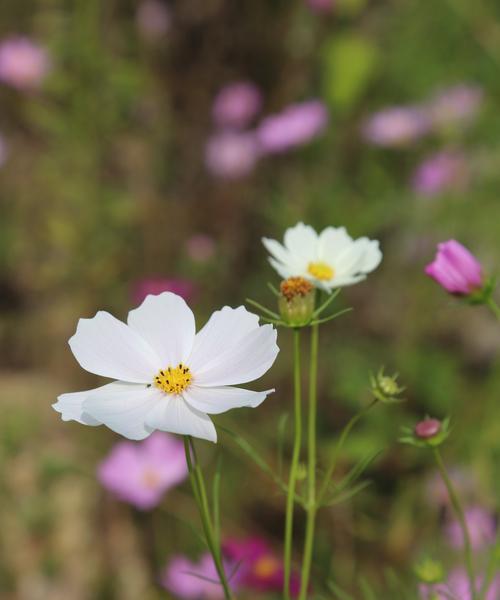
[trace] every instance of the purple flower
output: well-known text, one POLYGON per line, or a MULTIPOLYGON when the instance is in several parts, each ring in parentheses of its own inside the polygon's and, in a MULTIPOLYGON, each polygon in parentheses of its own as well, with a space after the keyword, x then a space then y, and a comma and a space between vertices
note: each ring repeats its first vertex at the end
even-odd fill
MULTIPOLYGON (((188 558, 181 556, 177 556, 171 559, 164 572, 161 579, 161 584, 177 598, 188 600, 222 600, 224 597, 223 589, 219 581, 219 577, 216 571, 211 555, 207 553, 203 555, 198 563, 192 562, 188 558)), ((230 581, 230 586, 234 589, 234 583, 230 581)), ((230 568, 226 568, 226 574, 230 572, 230 568)))
POLYGON ((172 435, 161 432, 155 432, 142 442, 135 442, 123 441, 116 444, 108 455, 98 468, 98 478, 102 485, 121 500, 129 503, 142 510, 151 509, 159 503, 166 491, 182 482, 188 474, 183 443, 172 435))
MULTIPOLYGON (((496 525, 495 520, 490 512, 479 506, 471 506, 465 512, 465 517, 473 550, 477 551, 491 544, 495 541, 496 533, 496 525)), ((462 531, 458 521, 454 520, 447 524, 445 531, 445 536, 450 546, 458 549, 463 547, 464 544, 462 531)))
MULTIPOLYGON (((423 600, 434 600, 435 597, 438 600, 472 600, 469 580, 465 569, 461 568, 457 568, 450 573, 446 582, 437 584, 425 585, 420 585, 420 595, 423 600)), ((497 600, 500 589, 500 583, 497 577, 493 582, 486 596, 486 600, 497 600)), ((482 577, 476 580, 476 588, 479 592, 483 580, 482 577)))
POLYGON ((393 106, 380 111, 374 114, 366 120, 362 128, 362 133, 365 140, 374 145, 386 147, 396 147, 407 146, 419 139, 429 131, 429 120, 425 112, 421 108, 414 106, 405 107, 403 106, 393 106))
POLYGON ((139 280, 134 283, 132 289, 132 299, 134 303, 138 305, 142 303, 146 296, 151 295, 158 295, 163 292, 168 291, 177 294, 187 301, 191 301, 196 291, 195 285, 191 280, 180 278, 172 278, 152 277, 139 280))
POLYGON ((32 90, 38 88, 47 74, 50 68, 50 62, 46 50, 26 37, 18 36, 5 39, 0 45, 0 81, 17 89, 22 90, 32 90))
POLYGON ((263 152, 268 153, 280 153, 295 147, 304 145, 310 142, 324 131, 328 123, 328 113, 324 103, 318 100, 310 100, 305 102, 288 106, 280 113, 266 117, 261 123, 257 130, 258 141, 263 152))
POLYGON ((212 112, 214 120, 219 127, 228 127, 243 128, 248 125, 260 110, 262 103, 262 96, 257 86, 251 82, 247 81, 241 81, 228 84, 219 91, 214 101, 212 112))
MULTIPOLYGON (((234 578, 241 587, 258 592, 282 592, 284 573, 282 561, 263 538, 255 537, 242 539, 228 539, 223 544, 223 552, 225 557, 234 564, 240 564, 234 578)), ((297 596, 300 589, 300 578, 296 573, 292 573, 290 584, 290 589, 292 596, 297 596)))
POLYGON ((259 156, 259 152, 257 142, 254 134, 247 132, 222 131, 213 135, 208 139, 205 150, 205 163, 208 170, 215 176, 226 179, 236 179, 241 178, 251 173, 255 166, 259 156))
POLYGON ((434 261, 425 267, 425 273, 431 277, 447 291, 452 294, 463 295, 468 295, 481 288, 483 284, 482 267, 478 261, 465 247, 455 240, 449 240, 449 241, 438 244, 438 251, 434 261))
POLYGON ((465 185, 468 179, 467 168, 465 157, 461 154, 450 152, 439 152, 425 159, 417 168, 413 175, 412 182, 412 186, 415 192, 424 196, 431 197, 450 190, 457 189, 462 189, 465 185))
POLYGON ((143 0, 138 7, 136 17, 137 26, 140 32, 145 38, 154 39, 160 38, 167 33, 171 25, 171 16, 170 11, 166 4, 158 0, 143 0))
POLYGON ((186 250, 188 255, 193 261, 201 263, 207 262, 211 260, 215 254, 216 250, 215 240, 210 235, 200 233, 192 236, 186 241, 186 250))
POLYGON ((477 86, 463 84, 449 88, 438 93, 428 104, 427 109, 433 125, 439 127, 447 127, 459 123, 468 123, 474 118, 479 110, 483 100, 484 94, 482 89, 477 86))
POLYGON ((308 7, 312 10, 319 13, 327 13, 332 11, 334 7, 335 0, 306 0, 308 7))

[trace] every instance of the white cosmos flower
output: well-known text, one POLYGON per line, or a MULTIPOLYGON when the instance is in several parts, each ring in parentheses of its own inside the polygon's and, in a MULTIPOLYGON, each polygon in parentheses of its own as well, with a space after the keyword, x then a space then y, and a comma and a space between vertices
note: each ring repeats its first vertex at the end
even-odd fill
POLYGON ((310 226, 299 223, 293 227, 286 230, 283 245, 275 240, 263 238, 263 244, 272 256, 268 260, 282 278, 286 279, 290 277, 302 277, 310 281, 319 288, 329 291, 334 288, 351 285, 365 279, 366 275, 378 266, 382 258, 382 253, 379 247, 379 242, 365 237, 353 240, 349 235, 344 227, 327 227, 319 234, 310 226))
POLYGON ((80 319, 76 332, 68 342, 78 363, 89 372, 117 380, 96 389, 61 395, 53 406, 65 421, 74 420, 87 425, 105 425, 125 437, 136 440, 146 438, 155 430, 189 435, 217 442, 216 430, 208 414, 218 414, 237 407, 258 407, 272 390, 257 392, 231 386, 249 382, 263 375, 272 365, 279 350, 276 344, 277 331, 270 325, 259 326, 258 317, 241 306, 235 309, 226 306, 212 315, 204 327, 196 334, 193 314, 181 296, 166 292, 156 296, 148 295, 140 307, 129 312, 127 325, 106 312, 98 312, 92 319, 80 319))

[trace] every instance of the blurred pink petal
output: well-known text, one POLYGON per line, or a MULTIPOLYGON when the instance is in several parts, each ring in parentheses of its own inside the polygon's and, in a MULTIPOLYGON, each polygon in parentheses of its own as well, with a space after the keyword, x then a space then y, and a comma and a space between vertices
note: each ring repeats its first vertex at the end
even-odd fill
POLYGON ((434 261, 425 267, 425 273, 431 277, 447 291, 453 294, 463 295, 467 295, 481 288, 483 283, 482 272, 482 266, 477 260, 465 247, 455 240, 450 240, 446 242, 438 244, 438 251, 434 261))
POLYGON ((205 163, 208 170, 215 176, 226 179, 238 179, 250 174, 256 165, 259 155, 257 143, 254 134, 246 132, 222 131, 213 135, 208 139, 205 150, 205 163))
MULTIPOLYGON (((469 532, 472 549, 478 551, 485 547, 494 543, 496 535, 496 525, 494 517, 489 511, 479 506, 474 506, 468 508, 465 512, 465 518, 469 532)), ((458 549, 463 547, 464 544, 462 531, 458 520, 452 520, 447 525, 445 529, 445 536, 450 546, 458 549)))
POLYGON ((241 81, 228 84, 219 91, 214 101, 212 112, 214 120, 219 127, 228 127, 243 128, 250 124, 252 120, 260 110, 262 103, 262 96, 257 86, 251 82, 247 81, 241 81))
POLYGON ((461 154, 454 152, 439 152, 428 157, 419 165, 413 175, 412 182, 412 186, 415 192, 421 195, 431 197, 452 190, 459 190, 464 188, 468 179, 468 171, 465 157, 461 154))
POLYGON ((389 147, 398 147, 410 145, 426 134, 429 130, 430 123, 425 111, 418 107, 393 106, 382 110, 371 115, 365 122, 362 128, 362 134, 365 140, 370 143, 375 145, 389 147))
POLYGON ((195 285, 191 280, 180 278, 168 278, 155 277, 138 280, 132 285, 132 299, 138 306, 149 295, 158 295, 166 291, 174 293, 180 296, 188 302, 193 299, 196 290, 195 285))
POLYGON ((477 114, 483 101, 484 93, 480 87, 472 85, 462 84, 441 91, 430 101, 427 108, 433 125, 439 127, 446 127, 451 125, 470 122, 477 114))
POLYGON ((18 36, 8 38, 0 43, 0 81, 20 90, 32 90, 39 87, 50 69, 50 63, 47 51, 41 46, 33 42, 27 37, 18 36))
POLYGON ((143 0, 139 5, 136 16, 137 27, 142 35, 146 38, 154 39, 159 38, 168 32, 171 26, 171 16, 170 11, 166 3, 159 0, 143 0))
POLYGON ((192 236, 186 241, 186 250, 188 255, 193 261, 202 263, 207 262, 214 257, 216 250, 216 245, 214 239, 209 235, 200 233, 192 236))

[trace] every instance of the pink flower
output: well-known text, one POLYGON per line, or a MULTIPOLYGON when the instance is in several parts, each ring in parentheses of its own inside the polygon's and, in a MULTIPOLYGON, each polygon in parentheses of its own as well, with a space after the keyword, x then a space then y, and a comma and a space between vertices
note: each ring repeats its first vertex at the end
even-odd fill
POLYGON ((387 147, 396 147, 407 146, 419 139, 429 131, 429 120, 425 112, 420 107, 415 107, 393 106, 380 111, 372 115, 364 124, 362 130, 363 137, 370 143, 375 145, 387 147))
MULTIPOLYGON (((219 581, 219 577, 216 571, 211 555, 207 553, 203 555, 198 563, 192 562, 184 556, 177 556, 171 559, 161 579, 162 585, 175 596, 181 599, 190 600, 222 600, 224 597, 223 589, 219 581)), ((230 572, 230 568, 226 568, 226 575, 229 576, 230 572)), ((234 584, 230 581, 230 585, 234 590, 234 584)))
MULTIPOLYGON (((423 600, 434 600, 435 597, 438 600, 472 600, 469 580, 465 569, 461 568, 457 568, 450 573, 446 582, 437 584, 425 585, 420 585, 420 595, 423 600)), ((500 582, 498 578, 493 581, 485 600, 497 600, 500 592, 500 582)), ((475 589, 480 590, 483 579, 482 577, 476 580, 477 584, 475 589)))
POLYGON ((157 505, 168 490, 182 482, 188 474, 183 443, 172 435, 161 432, 155 432, 142 442, 135 442, 123 441, 116 444, 108 455, 98 468, 98 478, 102 485, 111 492, 119 499, 133 505, 142 510, 148 510, 157 505))
POLYGON ((328 113, 324 103, 318 100, 311 100, 289 106, 280 113, 266 117, 259 126, 257 130, 257 135, 260 146, 264 153, 277 153, 284 152, 292 148, 310 143, 313 139, 317 137, 326 129, 328 122, 328 113))
POLYGON ((208 139, 205 150, 205 163, 208 170, 216 176, 226 179, 237 179, 249 175, 256 165, 259 155, 257 143, 254 134, 246 132, 222 131, 213 135, 208 139))
MULTIPOLYGON (((460 467, 452 467, 449 472, 449 476, 460 497, 467 499, 473 498, 479 486, 476 476, 473 472, 460 467)), ((435 472, 430 477, 426 485, 426 498, 433 504, 444 507, 450 506, 450 499, 445 485, 439 472, 435 472)))
POLYGON ((177 278, 170 278, 153 277, 139 280, 134 283, 132 289, 132 301, 138 305, 149 295, 158 295, 163 292, 168 291, 176 294, 188 301, 192 300, 196 290, 193 282, 187 279, 177 278))
POLYGON ((137 26, 141 34, 146 38, 152 39, 160 38, 167 33, 171 25, 171 16, 170 11, 167 5, 159 0, 143 0, 138 7, 136 17, 137 26))
POLYGON ((427 109, 433 125, 439 127, 447 127, 459 123, 468 123, 475 117, 480 108, 484 95, 483 91, 480 87, 471 85, 461 84, 439 92, 429 103, 427 109))
POLYGON ((262 96, 257 86, 251 82, 247 81, 239 81, 227 85, 221 89, 215 98, 212 111, 214 120, 219 127, 228 127, 243 128, 248 125, 260 110, 262 103, 262 96))
POLYGON ((306 0, 307 4, 311 10, 320 13, 327 13, 332 11, 334 7, 335 0, 306 0))
POLYGON ((449 241, 438 244, 438 251, 434 261, 425 267, 425 273, 431 277, 447 291, 450 293, 460 295, 468 295, 481 288, 483 283, 482 272, 482 266, 478 261, 465 247, 455 240, 449 240, 449 241))
MULTIPOLYGON (((240 565, 235 575, 235 579, 242 587, 259 592, 281 592, 283 588, 283 562, 270 547, 266 541, 257 537, 242 539, 227 539, 223 545, 223 551, 226 558, 233 563, 240 565)), ((297 574, 293 573, 291 579, 291 592, 293 596, 297 596, 300 589, 300 580, 297 574)))
POLYGON ((211 260, 215 254, 216 250, 215 240, 210 235, 200 233, 192 236, 186 241, 186 250, 188 255, 193 261, 201 263, 207 262, 211 260))
POLYGON ((38 88, 47 74, 50 68, 50 63, 48 55, 45 49, 25 37, 19 36, 5 39, 0 45, 0 81, 20 90, 32 90, 38 88))
MULTIPOLYGON (((490 512, 479 506, 475 506, 468 508, 465 512, 465 517, 473 550, 477 551, 491 544, 495 541, 496 533, 496 527, 495 520, 490 512)), ((463 547, 463 536, 459 521, 453 520, 447 524, 445 531, 445 535, 450 546, 458 549, 463 547)))
POLYGON ((424 196, 431 197, 450 190, 461 189, 465 186, 468 178, 467 167, 464 156, 460 154, 451 152, 440 152, 430 156, 421 163, 417 168, 412 179, 412 186, 415 192, 424 196))

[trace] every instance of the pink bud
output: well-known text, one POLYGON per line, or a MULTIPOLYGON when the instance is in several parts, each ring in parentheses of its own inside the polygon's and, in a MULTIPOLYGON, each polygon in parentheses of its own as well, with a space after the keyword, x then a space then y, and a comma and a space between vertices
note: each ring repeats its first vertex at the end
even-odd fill
POLYGON ((424 439, 432 438, 440 432, 441 428, 441 423, 439 420, 430 418, 422 421, 418 423, 415 427, 415 433, 417 437, 424 439))
POLYGON ((442 286, 449 293, 461 295, 468 295, 481 288, 483 284, 482 275, 482 267, 478 260, 462 245, 453 239, 446 242, 438 244, 438 251, 434 261, 425 267, 425 272, 442 286))

